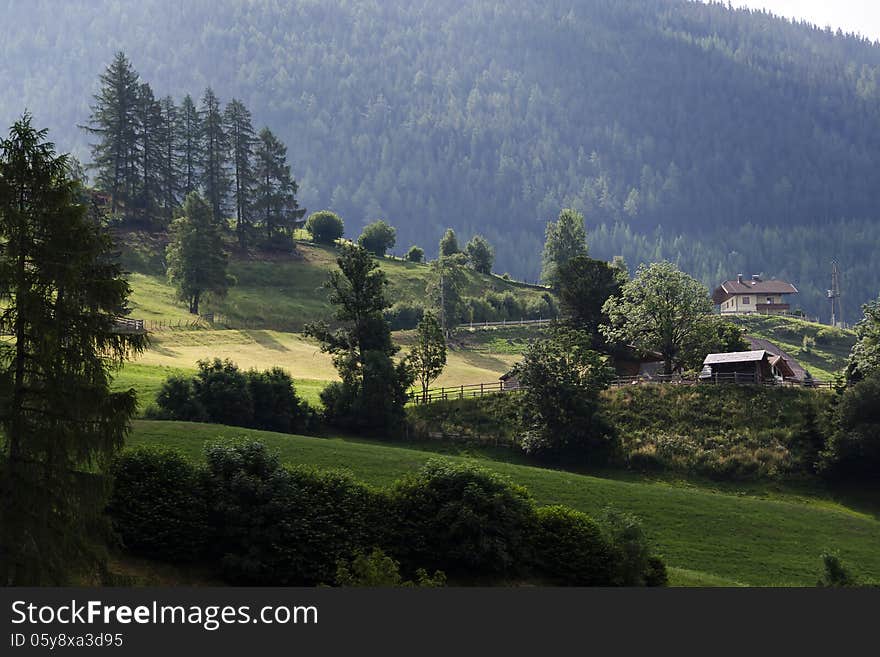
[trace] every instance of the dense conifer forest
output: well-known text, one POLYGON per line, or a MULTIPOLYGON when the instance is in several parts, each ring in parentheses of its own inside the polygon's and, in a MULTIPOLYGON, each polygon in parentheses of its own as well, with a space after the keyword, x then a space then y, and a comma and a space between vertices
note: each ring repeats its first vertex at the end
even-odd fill
MULTIPOLYGON (((673 0, 503 1, 401 0, 324 2, 259 0, 245 4, 232 0, 167 1, 73 0, 67 2, 2 0, 0 32, 0 122, 8 126, 28 107, 39 125, 48 127, 59 148, 88 163, 94 136, 77 127, 88 123, 101 74, 122 49, 159 101, 169 96, 179 103, 189 92, 198 104, 206 88, 251 110, 255 126, 269 125, 285 145, 301 208, 333 210, 345 218, 348 237, 356 237, 364 225, 382 217, 397 228, 397 252, 419 243, 434 257, 437 240, 450 225, 465 240, 481 232, 496 249, 495 269, 532 281, 538 277, 545 224, 565 206, 581 210, 586 218, 591 256, 606 258, 622 254, 630 266, 667 257, 710 286, 741 271, 789 278, 802 290, 798 302, 810 315, 824 315, 831 257, 842 260, 846 320, 857 319, 857 305, 877 296, 880 275, 872 265, 880 255, 877 191, 880 187, 880 47, 866 40, 723 5, 673 0)), ((157 178, 155 203, 166 209, 157 178)), ((235 195, 229 194, 227 209, 235 217, 235 195)))

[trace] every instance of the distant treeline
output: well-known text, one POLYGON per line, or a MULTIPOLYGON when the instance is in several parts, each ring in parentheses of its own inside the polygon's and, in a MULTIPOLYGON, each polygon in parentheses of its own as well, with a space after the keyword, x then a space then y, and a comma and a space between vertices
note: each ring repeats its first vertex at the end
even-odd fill
POLYGON ((0 31, 1 118, 8 123, 27 105, 65 148, 82 153, 87 139, 73 128, 88 116, 88 87, 120 46, 154 84, 178 96, 208 86, 253 108, 261 124, 273 125, 294 153, 303 206, 336 210, 354 236, 363 225, 381 216, 399 228, 398 244, 435 243, 448 225, 464 238, 483 233, 496 248, 496 269, 530 281, 538 278, 544 224, 566 206, 582 210, 590 228, 626 224, 633 240, 608 253, 595 239, 595 255, 625 254, 635 268, 658 226, 663 226, 663 252, 708 283, 737 274, 739 267, 792 278, 804 292, 800 301, 809 315, 819 314, 830 255, 841 259, 849 287, 845 290, 851 309, 880 291, 880 272, 857 269, 862 254, 857 245, 879 243, 877 193, 880 181, 880 48, 868 40, 721 4, 670 0, 524 0, 514 3, 480 0, 339 0, 334 3, 215 0, 121 2, 117 0, 34 1, 7 5, 0 31), (858 241, 837 237, 845 221, 860 226, 858 241), (762 240, 764 229, 775 231, 771 243, 762 240), (681 234, 682 246, 668 245, 681 234))

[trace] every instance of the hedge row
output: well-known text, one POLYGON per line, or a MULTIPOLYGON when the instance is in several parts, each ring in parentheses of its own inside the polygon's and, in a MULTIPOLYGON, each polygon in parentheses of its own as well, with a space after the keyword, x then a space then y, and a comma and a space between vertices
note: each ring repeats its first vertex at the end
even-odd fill
POLYGON ((339 564, 378 547, 400 563, 404 573, 411 574, 421 568, 444 571, 458 581, 497 581, 523 578, 561 585, 654 585, 666 583, 663 563, 651 555, 637 521, 618 514, 604 525, 579 512, 562 507, 537 507, 526 490, 485 469, 433 458, 422 469, 384 490, 369 487, 344 474, 283 465, 258 442, 240 445, 207 447, 206 465, 195 466, 175 452, 140 449, 125 453, 116 461, 114 493, 108 510, 125 548, 133 553, 177 563, 198 561, 213 566, 220 577, 233 584, 262 585, 311 585, 334 582, 339 564))

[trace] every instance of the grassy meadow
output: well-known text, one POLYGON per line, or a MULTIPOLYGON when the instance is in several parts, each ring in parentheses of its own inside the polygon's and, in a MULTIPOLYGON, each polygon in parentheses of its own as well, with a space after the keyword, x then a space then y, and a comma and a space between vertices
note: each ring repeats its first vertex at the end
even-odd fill
POLYGON ((850 352, 856 340, 855 332, 803 320, 798 318, 764 315, 740 315, 732 318, 734 322, 743 327, 749 335, 771 341, 797 360, 816 378, 822 380, 830 380, 845 367, 850 352), (803 344, 804 336, 815 341, 815 345, 805 349, 803 344))
MULTIPOLYGON (((490 453, 447 453, 453 459, 471 458, 527 487, 539 504, 564 504, 592 514, 609 505, 641 516, 650 538, 670 565, 673 585, 737 586, 814 585, 821 571, 820 552, 837 549, 845 563, 859 576, 880 581, 880 519, 876 513, 861 511, 821 493, 789 492, 777 486, 736 489, 637 477, 613 477, 573 473, 526 465, 513 453, 505 459, 503 449, 490 453)), ((215 425, 146 421, 136 421, 127 446, 171 447, 193 460, 201 460, 205 443, 257 438, 279 454, 285 463, 347 470, 360 480, 382 486, 421 466, 433 453, 431 445, 380 443, 354 439, 293 436, 215 425)))

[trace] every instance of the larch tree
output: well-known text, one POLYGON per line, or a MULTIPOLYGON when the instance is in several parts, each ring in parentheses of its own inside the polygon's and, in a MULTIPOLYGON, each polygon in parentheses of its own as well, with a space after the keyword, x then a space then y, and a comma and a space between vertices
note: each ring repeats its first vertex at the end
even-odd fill
POLYGON ((201 180, 205 195, 210 205, 214 220, 218 225, 225 226, 224 221, 227 209, 226 204, 231 185, 228 169, 228 141, 219 100, 209 86, 205 91, 202 101, 200 113, 202 157, 201 180))
POLYGON ((179 114, 179 124, 178 137, 181 162, 181 193, 184 198, 191 193, 198 190, 199 182, 199 172, 203 158, 201 136, 202 132, 201 121, 198 110, 191 96, 187 94, 182 101, 179 114))
POLYGON ((178 110, 171 96, 167 96, 160 101, 160 121, 157 142, 160 155, 159 166, 159 178, 161 189, 161 200, 163 220, 165 225, 169 225, 173 217, 173 211, 179 205, 181 177, 181 162, 178 133, 179 123, 179 115, 178 110))
POLYGON ((228 259, 219 227, 213 218, 210 204, 194 191, 186 197, 183 208, 183 215, 175 220, 171 226, 172 239, 166 250, 167 276, 176 287, 179 298, 187 303, 190 313, 198 315, 201 302, 206 294, 222 298, 235 281, 228 273, 228 259))
POLYGON ((150 227, 159 213, 160 199, 163 193, 161 171, 164 154, 161 140, 163 123, 161 104, 155 99, 152 89, 148 83, 143 83, 139 86, 136 109, 138 180, 137 192, 134 204, 141 222, 150 227))
POLYGON ((569 209, 563 209, 555 222, 548 222, 545 234, 545 244, 542 257, 542 269, 541 276, 543 281, 555 289, 559 283, 559 268, 575 257, 588 255, 583 215, 575 210, 569 209))
POLYGON ((229 142, 232 166, 233 190, 236 218, 236 233, 240 249, 246 249, 252 221, 253 193, 256 182, 254 176, 253 167, 254 149, 256 141, 250 112, 241 101, 234 99, 227 106, 224 113, 225 127, 229 142))
POLYGON ((3 453, 0 474, 0 581, 6 585, 56 585, 79 581, 100 581, 107 484, 104 474, 112 456, 121 448, 137 403, 134 390, 111 392, 111 374, 128 356, 145 348, 146 335, 121 331, 117 319, 125 313, 130 288, 114 258, 112 240, 94 213, 87 212, 83 189, 72 177, 68 157, 56 155, 53 145, 45 140, 46 132, 35 130, 26 114, 0 144, 0 331, 11 338, 0 342, 0 419, 3 453))
POLYGON ((290 167, 287 162, 287 147, 267 128, 263 128, 259 133, 256 151, 256 167, 257 189, 255 203, 262 220, 268 245, 283 244, 290 248, 292 231, 300 222, 306 211, 299 208, 296 196, 298 185, 291 175, 290 167))
POLYGON ((111 195, 111 210, 115 215, 121 206, 132 200, 136 188, 137 114, 139 91, 139 77, 124 53, 118 52, 111 63, 100 77, 100 89, 94 98, 89 124, 83 128, 97 137, 97 142, 91 146, 92 160, 90 167, 97 170, 97 186, 111 195))

